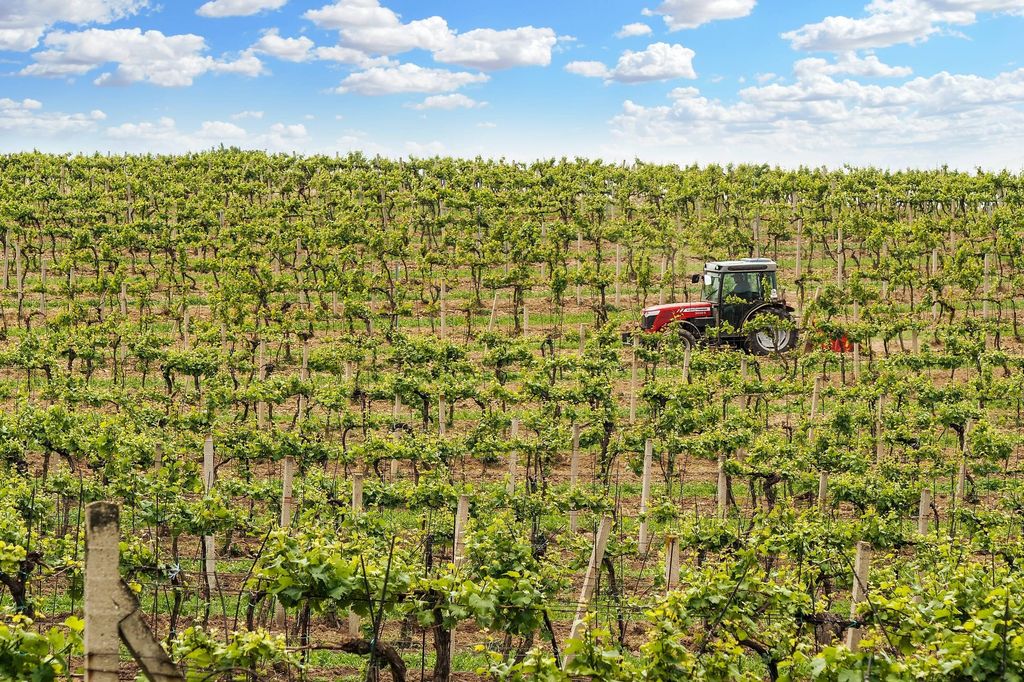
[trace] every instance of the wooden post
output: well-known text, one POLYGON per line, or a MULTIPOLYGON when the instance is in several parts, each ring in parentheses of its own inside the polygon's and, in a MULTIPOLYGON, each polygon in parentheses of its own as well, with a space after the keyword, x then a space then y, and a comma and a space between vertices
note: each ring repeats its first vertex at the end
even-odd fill
POLYGON ((876 462, 880 462, 884 454, 883 425, 883 405, 884 405, 882 396, 879 396, 877 405, 876 426, 876 462))
POLYGON ((822 383, 822 379, 819 375, 814 378, 810 410, 810 418, 813 422, 817 415, 819 406, 822 383))
POLYGON ((154 468, 158 470, 162 467, 163 451, 163 445, 161 442, 157 442, 154 447, 154 468))
POLYGON ((990 292, 990 261, 991 255, 987 252, 983 257, 982 310, 982 317, 985 322, 989 317, 989 304, 988 299, 990 292))
MULTIPOLYGON (((351 508, 354 516, 361 515, 363 508, 363 474, 359 473, 354 473, 352 479, 352 495, 351 508)), ((350 611, 348 615, 348 625, 349 635, 354 638, 359 636, 360 632, 360 618, 354 611, 350 611)))
MULTIPOLYGON (((857 605, 866 599, 872 551, 870 543, 859 541, 856 546, 856 556, 854 568, 854 580, 851 601, 851 609, 850 614, 851 620, 856 617, 857 605)), ((862 633, 860 628, 850 627, 847 632, 846 646, 853 651, 858 648, 862 633)))
MULTIPOLYGON (((575 490, 578 480, 579 463, 580 453, 580 427, 578 423, 574 423, 572 427, 572 452, 570 462, 570 489, 575 490)), ((577 529, 577 511, 573 509, 569 511, 570 532, 575 533, 577 529)))
MULTIPOLYGON (((302 362, 300 370, 300 380, 304 383, 308 381, 309 377, 308 362, 309 364, 309 350, 308 339, 303 339, 302 346, 302 362)), ((298 404, 298 408, 297 423, 301 423, 304 419, 307 407, 307 399, 305 392, 299 393, 298 404)))
MULTIPOLYGON (((261 382, 266 380, 267 376, 267 372, 265 360, 265 340, 260 338, 258 346, 258 377, 261 382)), ((267 406, 265 402, 261 400, 257 402, 256 410, 257 412, 257 426, 260 431, 265 430, 267 426, 267 406)))
POLYGON ((45 320, 47 309, 46 294, 47 272, 45 255, 41 249, 40 254, 40 311, 43 316, 44 321, 45 320))
POLYGON ((637 354, 638 344, 638 337, 634 335, 632 339, 631 379, 630 386, 629 421, 631 424, 635 422, 637 402, 636 387, 638 375, 638 358, 637 354))
POLYGON ((584 324, 580 323, 579 326, 579 335, 578 339, 579 347, 579 352, 581 356, 585 354, 585 346, 586 334, 584 324))
POLYGON ((616 242, 615 257, 615 274, 614 297, 614 303, 617 308, 620 306, 621 280, 621 245, 616 242))
MULTIPOLYGON (((612 518, 608 516, 603 516, 596 534, 593 549, 578 600, 578 605, 570 635, 570 639, 578 639, 582 632, 588 607, 596 586, 597 580, 612 527, 612 518)), ((572 655, 566 655, 562 666, 568 666, 572 659, 572 655)))
POLYGON ((681 378, 683 382, 689 382, 689 376, 692 352, 691 346, 687 345, 684 350, 684 354, 682 370, 682 376, 681 378))
POLYGON ((282 492, 280 518, 280 527, 286 529, 290 528, 292 519, 293 491, 293 480, 295 464, 295 459, 291 456, 286 456, 282 461, 282 492))
POLYGON ((488 327, 488 331, 493 331, 496 323, 497 311, 499 295, 496 288, 494 295, 489 319, 488 327))
POLYGON ((86 682, 119 682, 119 641, 118 624, 121 617, 114 599, 114 593, 120 580, 119 567, 119 508, 115 503, 98 501, 89 503, 86 508, 85 531, 84 611, 85 617, 84 644, 86 682))
POLYGON ((726 455, 723 450, 718 456, 717 481, 717 515, 719 519, 725 519, 727 511, 727 481, 725 467, 726 469, 726 455))
POLYGON ((518 451, 517 446, 515 442, 518 438, 520 422, 518 418, 513 418, 511 423, 510 436, 510 440, 513 444, 509 454, 509 459, 508 480, 506 486, 507 494, 510 496, 514 495, 516 482, 518 451))
POLYGON ((837 257, 836 280, 837 286, 842 287, 843 285, 845 260, 843 227, 839 226, 837 229, 837 257))
POLYGON ((127 316, 128 312, 127 286, 127 282, 123 281, 122 280, 120 288, 120 311, 123 316, 127 316))
POLYGON ((465 532, 469 517, 469 497, 464 494, 459 496, 455 518, 454 532, 453 559, 456 566, 460 566, 464 558, 465 548, 465 532))
POLYGON ((191 349, 190 324, 190 310, 187 301, 183 303, 183 309, 181 323, 181 327, 184 349, 191 349))
POLYGON ((523 316, 522 320, 523 330, 523 335, 524 337, 528 336, 529 332, 529 315, 527 303, 524 301, 522 306, 523 308, 523 316))
POLYGON ((679 547, 677 535, 668 534, 666 538, 665 575, 666 591, 671 591, 678 587, 680 566, 679 561, 679 547))
POLYGON ((93 502, 86 506, 86 538, 84 582, 85 588, 85 627, 84 636, 85 664, 84 679, 88 682, 116 682, 119 678, 119 639, 124 642, 141 670, 144 677, 154 682, 184 682, 184 677, 157 641, 142 615, 137 598, 119 575, 119 510, 116 504, 108 502, 93 502))
MULTIPOLYGON (((582 240, 583 242, 582 232, 578 232, 577 237, 577 265, 576 270, 578 276, 582 270, 582 240)), ((582 306, 582 287, 581 283, 577 282, 576 287, 576 298, 577 306, 582 306)))
POLYGON ((446 287, 446 280, 442 277, 440 285, 440 335, 442 340, 447 340, 447 318, 446 287))
POLYGON ((440 393, 438 401, 438 414, 439 418, 438 423, 438 435, 443 438, 446 436, 446 402, 444 394, 440 393))
POLYGON ((650 541, 648 530, 648 522, 644 516, 648 509, 650 503, 651 473, 653 453, 653 445, 651 439, 646 439, 644 449, 642 480, 642 487, 640 505, 640 514, 641 518, 640 523, 638 541, 638 550, 641 554, 645 554, 649 551, 650 541))
MULTIPOLYGON (((860 378, 861 361, 860 350, 860 342, 856 340, 853 344, 853 373, 855 383, 859 382, 860 378)), ((859 302, 855 301, 853 303, 853 317, 855 323, 859 323, 860 317, 860 311, 859 302)))
POLYGON ((820 511, 825 512, 827 508, 828 482, 828 473, 822 470, 819 474, 818 497, 818 504, 820 511))
POLYGON ((362 513, 363 509, 363 488, 364 478, 362 473, 354 473, 352 479, 352 499, 351 508, 354 515, 358 515, 362 513))
MULTIPOLYGON (((204 550, 204 573, 208 590, 212 593, 217 588, 216 567, 216 549, 213 535, 205 535, 202 539, 204 550)), ((211 493, 215 480, 214 457, 214 450, 213 439, 211 435, 207 435, 204 444, 203 456, 204 488, 207 495, 211 493)))
POLYGON ((932 494, 930 488, 923 488, 920 495, 918 519, 918 534, 927 536, 929 524, 929 516, 932 504, 932 494))

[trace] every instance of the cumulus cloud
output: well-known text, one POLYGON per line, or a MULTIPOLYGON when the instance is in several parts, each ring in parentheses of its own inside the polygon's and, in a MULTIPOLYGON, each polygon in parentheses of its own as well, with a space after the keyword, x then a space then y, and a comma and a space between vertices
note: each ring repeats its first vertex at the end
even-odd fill
POLYGON ((240 16, 249 16, 267 10, 275 10, 284 6, 288 0, 210 0, 197 9, 196 14, 206 17, 217 18, 240 16))
POLYGON ((664 0, 655 10, 644 10, 645 15, 661 15, 670 30, 692 29, 713 21, 742 18, 749 15, 756 5, 756 0, 664 0))
POLYGON ((692 62, 695 55, 694 51, 681 45, 658 42, 650 45, 642 51, 627 50, 623 52, 614 68, 609 68, 601 62, 593 61, 578 61, 567 64, 565 68, 568 72, 586 77, 603 78, 607 82, 633 83, 681 78, 694 79, 696 75, 692 62))
POLYGON ((828 16, 822 20, 782 34, 783 38, 789 41, 794 49, 818 51, 846 51, 921 42, 951 26, 966 26, 976 22, 978 12, 1004 12, 1021 13, 1024 9, 1024 0, 872 0, 865 8, 866 16, 855 18, 844 16, 828 16))
POLYGON ((490 78, 486 75, 422 67, 411 62, 395 66, 377 67, 349 74, 335 91, 341 93, 353 93, 363 95, 384 95, 402 93, 443 93, 455 91, 469 84, 486 82, 490 78))
POLYGON ((98 85, 121 85, 140 82, 166 87, 178 87, 191 85, 195 78, 209 72, 231 73, 252 76, 262 74, 262 63, 253 53, 247 52, 234 59, 217 60, 206 54, 205 40, 200 36, 192 34, 166 35, 159 31, 152 30, 144 32, 137 28, 108 30, 92 29, 76 32, 55 31, 48 34, 44 42, 46 49, 33 53, 34 62, 21 70, 19 74, 29 76, 60 77, 80 76, 107 64, 117 64, 116 71, 101 73, 93 82, 98 85))
POLYGON ((106 114, 99 109, 84 113, 45 112, 40 101, 28 98, 20 100, 0 98, 0 131, 16 133, 47 136, 65 133, 80 133, 95 130, 99 122, 106 118, 106 114))
POLYGON ((36 47, 44 32, 55 23, 87 24, 106 24, 132 15, 148 5, 148 0, 4 0, 0 5, 0 50, 25 51, 36 47))
POLYGON ((731 103, 705 97, 696 87, 677 88, 670 93, 667 105, 645 106, 627 100, 611 124, 615 137, 621 142, 679 156, 688 149, 690 160, 742 161, 767 160, 795 163, 889 163, 896 157, 903 163, 953 163, 962 158, 987 166, 1009 158, 1006 150, 1020 147, 1010 142, 1024 140, 1024 69, 1002 73, 992 78, 943 72, 926 78, 920 76, 889 87, 836 78, 826 69, 805 67, 791 84, 775 83, 741 89, 738 101, 731 103))
MULTIPOLYGON (((321 28, 339 31, 339 47, 370 55, 394 55, 418 49, 430 52, 436 61, 485 70, 495 70, 523 66, 547 66, 559 38, 552 29, 527 26, 504 30, 481 28, 459 33, 452 29, 443 17, 435 16, 404 22, 396 12, 380 4, 379 0, 338 0, 331 4, 305 12, 303 16, 321 28)), ((356 63, 355 59, 345 59, 350 63, 356 63)))
POLYGON ((455 35, 442 47, 434 52, 434 59, 439 62, 448 63, 485 70, 495 70, 521 66, 546 66, 550 64, 552 50, 558 39, 553 29, 528 26, 509 30, 477 29, 455 35))
POLYGON ((619 38, 626 38, 647 35, 653 32, 650 26, 641 22, 637 22, 624 25, 615 35, 619 38))
POLYGON ((822 58, 808 58, 797 61, 794 65, 794 72, 798 78, 805 78, 819 74, 828 75, 846 74, 866 78, 890 78, 910 76, 914 71, 909 67, 901 66, 892 66, 882 63, 876 55, 869 55, 862 57, 852 52, 841 54, 836 61, 831 63, 822 58))
POLYGON ((264 115, 264 112, 259 110, 244 110, 231 115, 232 120, 255 119, 262 119, 264 115))
POLYGON ((154 121, 129 122, 106 128, 104 135, 114 149, 126 151, 152 151, 174 153, 206 149, 220 145, 270 149, 276 151, 290 151, 306 147, 312 138, 303 124, 276 123, 260 132, 253 133, 234 123, 214 120, 202 122, 198 128, 193 130, 184 130, 178 127, 177 123, 172 117, 162 117, 154 121))
POLYGON ((435 95, 425 98, 422 102, 406 106, 413 109, 420 110, 436 109, 449 110, 461 108, 479 108, 487 106, 487 102, 478 101, 460 93, 445 95, 435 95))
POLYGON ((315 43, 307 37, 303 36, 296 38, 286 38, 279 35, 278 28, 266 30, 259 40, 250 47, 254 52, 265 54, 287 61, 296 62, 301 62, 309 60, 313 56, 312 49, 315 43))

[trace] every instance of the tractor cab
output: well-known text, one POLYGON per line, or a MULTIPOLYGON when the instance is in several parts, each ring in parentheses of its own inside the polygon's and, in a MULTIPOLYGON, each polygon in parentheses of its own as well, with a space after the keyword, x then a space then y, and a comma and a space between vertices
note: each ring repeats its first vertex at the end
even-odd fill
POLYGON ((788 350, 795 345, 797 333, 792 324, 792 309, 780 298, 777 280, 777 265, 772 259, 758 258, 745 258, 737 260, 706 262, 703 273, 691 276, 691 282, 702 286, 700 300, 652 306, 644 309, 641 318, 641 330, 652 332, 674 328, 685 342, 692 345, 704 343, 711 337, 717 342, 746 348, 754 353, 763 354, 788 350), (779 326, 771 325, 747 325, 751 320, 761 315, 772 316, 780 320, 779 326))
POLYGON ((752 309, 779 300, 776 275, 777 264, 769 259, 746 258, 741 260, 712 262, 706 264, 703 276, 694 275, 691 280, 695 283, 703 282, 702 300, 716 306, 718 324, 739 331, 752 309))

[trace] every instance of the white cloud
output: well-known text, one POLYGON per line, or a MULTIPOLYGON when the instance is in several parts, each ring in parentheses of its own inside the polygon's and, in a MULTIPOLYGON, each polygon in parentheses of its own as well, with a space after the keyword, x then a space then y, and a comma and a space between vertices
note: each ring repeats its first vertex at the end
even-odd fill
POLYGON ((0 98, 0 131, 15 133, 19 135, 36 135, 47 136, 65 133, 84 133, 95 129, 98 123, 106 118, 106 114, 99 110, 83 113, 44 112, 42 103, 33 99, 14 100, 7 98, 0 98))
POLYGON ((585 77, 596 78, 608 78, 611 72, 604 63, 597 61, 574 61, 567 64, 564 68, 567 72, 585 77))
POLYGON ((917 77, 889 87, 833 78, 830 74, 804 67, 794 83, 748 87, 740 91, 739 102, 729 103, 705 97, 695 88, 678 88, 672 91, 667 105, 648 107, 627 100, 611 124, 616 139, 637 154, 642 147, 651 153, 689 161, 746 161, 796 163, 914 164, 933 165, 944 163, 967 165, 1020 164, 1012 155, 1024 140, 1024 69, 1003 73, 993 78, 943 72, 927 78, 917 77))
POLYGON ((0 5, 0 50, 25 51, 35 47, 45 31, 51 26, 57 23, 86 24, 94 23, 105 24, 132 15, 148 5, 148 0, 4 0, 0 5))
POLYGON ((222 121, 203 121, 197 130, 190 131, 180 129, 173 118, 162 117, 154 121, 127 123, 107 128, 103 133, 115 149, 126 151, 151 151, 171 153, 208 149, 219 145, 269 149, 276 151, 290 151, 308 148, 311 138, 304 125, 277 123, 270 126, 261 133, 254 134, 233 123, 222 121))
POLYGON ((264 115, 264 112, 259 110, 244 110, 231 115, 232 120, 255 119, 262 119, 264 115))
POLYGON ((451 32, 445 20, 438 16, 402 23, 398 14, 387 8, 380 6, 378 0, 340 0, 332 4, 305 12, 303 16, 321 28, 339 31, 344 45, 369 53, 391 55, 415 49, 436 50, 444 47, 451 37, 451 32))
POLYGON ((485 70, 493 70, 524 66, 546 66, 550 64, 552 49, 558 40, 553 29, 528 26, 509 30, 477 29, 455 35, 442 47, 434 52, 434 59, 439 62, 455 64, 485 70))
POLYGON ((177 87, 191 85, 194 79, 208 72, 219 72, 255 76, 262 72, 262 63, 253 53, 247 52, 232 60, 218 60, 205 54, 206 44, 201 36, 186 34, 169 36, 154 30, 143 32, 139 28, 109 30, 92 29, 76 32, 54 31, 47 35, 44 43, 47 49, 33 53, 34 62, 21 70, 20 74, 28 76, 61 77, 80 76, 107 64, 117 64, 116 71, 101 73, 94 81, 97 85, 119 85, 137 82, 145 82, 164 87, 177 87))
POLYGON ((652 30, 650 26, 641 22, 637 22, 624 25, 615 35, 619 38, 624 38, 640 36, 651 34, 652 30))
POLYGON ((278 29, 274 28, 266 31, 257 42, 252 45, 250 49, 258 53, 267 54, 286 61, 297 62, 307 61, 313 56, 311 51, 314 46, 314 42, 304 35, 297 38, 284 38, 279 35, 278 29))
POLYGON ((420 157, 431 157, 440 155, 445 153, 445 146, 440 142, 435 140, 427 143, 407 142, 405 146, 406 150, 411 156, 420 157))
POLYGON ((681 45, 658 42, 650 45, 642 51, 634 51, 626 50, 620 57, 615 67, 611 70, 601 62, 591 61, 578 61, 567 64, 565 68, 568 72, 586 77, 603 78, 608 82, 612 81, 630 83, 681 78, 693 79, 697 77, 691 61, 695 55, 694 51, 681 45))
POLYGON ((275 10, 284 6, 288 0, 210 0, 197 9, 196 14, 206 17, 217 18, 240 16, 249 16, 265 10, 275 10))
POLYGON ((405 106, 412 109, 421 110, 435 109, 452 110, 459 108, 479 108, 487 106, 487 102, 478 101, 460 93, 429 96, 419 103, 405 106))
POLYGON ((846 51, 920 42, 950 26, 964 26, 976 23, 978 12, 1006 12, 1019 13, 1024 11, 1024 0, 872 0, 865 8, 867 15, 863 17, 829 16, 818 22, 782 34, 783 39, 789 40, 794 49, 842 52, 846 51))
MULTIPOLYGON (((321 28, 339 31, 339 46, 367 55, 394 55, 418 49, 431 52, 436 61, 486 70, 494 70, 522 66, 548 66, 552 51, 560 39, 552 29, 528 26, 504 30, 480 28, 458 33, 451 29, 443 17, 435 16, 404 22, 396 12, 380 5, 379 0, 338 0, 332 4, 305 12, 303 16, 321 28)), ((352 55, 347 55, 346 62, 358 63, 352 55)))
POLYGON ((826 75, 846 74, 856 76, 870 78, 889 78, 910 76, 914 71, 909 67, 899 66, 891 66, 883 63, 874 55, 859 57, 856 53, 850 52, 841 54, 833 64, 821 58, 808 58, 797 61, 794 65, 794 72, 798 78, 804 78, 819 74, 826 75))
POLYGON ((402 93, 444 93, 457 90, 469 84, 486 82, 490 78, 486 75, 463 72, 455 72, 442 69, 426 68, 410 63, 395 66, 375 67, 348 75, 335 91, 339 93, 353 93, 363 95, 384 95, 402 93))
POLYGON ((772 72, 768 72, 764 73, 759 73, 755 75, 755 80, 759 83, 763 84, 778 79, 779 77, 778 75, 772 72))
POLYGON ((692 29, 713 21, 740 18, 748 16, 753 10, 756 5, 757 0, 663 0, 660 6, 653 10, 644 10, 645 15, 661 15, 670 30, 692 29))
POLYGON ((219 142, 244 139, 248 136, 246 130, 239 126, 230 122, 216 121, 206 121, 201 124, 200 128, 195 134, 197 138, 203 139, 207 139, 219 142))
POLYGON ((487 121, 488 122, 481 122, 476 124, 476 128, 489 129, 493 129, 498 127, 496 123, 487 121))

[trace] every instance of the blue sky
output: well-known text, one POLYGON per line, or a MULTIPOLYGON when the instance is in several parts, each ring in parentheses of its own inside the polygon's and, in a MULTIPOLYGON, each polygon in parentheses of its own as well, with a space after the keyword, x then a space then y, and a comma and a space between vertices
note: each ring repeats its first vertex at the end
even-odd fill
POLYGON ((393 156, 446 154, 530 159, 564 155, 686 163, 871 164, 890 167, 1024 168, 1024 0, 722 0, 447 2, 373 0, 0 0, 0 150, 175 152, 227 145, 306 153, 363 152, 393 156))

